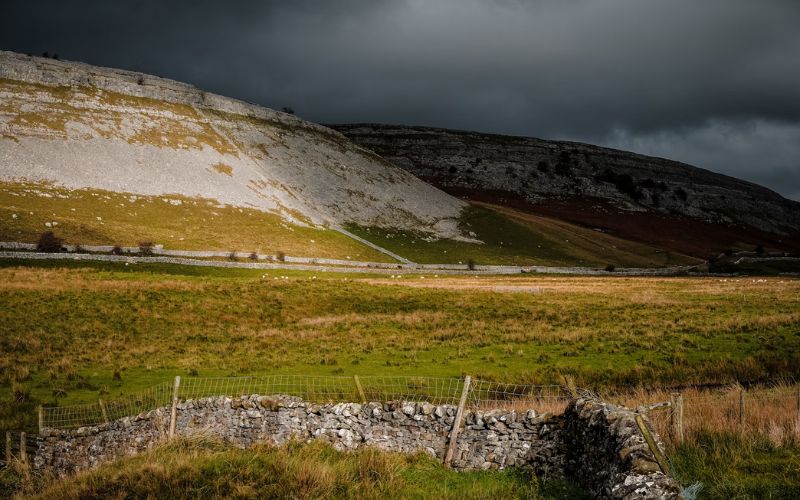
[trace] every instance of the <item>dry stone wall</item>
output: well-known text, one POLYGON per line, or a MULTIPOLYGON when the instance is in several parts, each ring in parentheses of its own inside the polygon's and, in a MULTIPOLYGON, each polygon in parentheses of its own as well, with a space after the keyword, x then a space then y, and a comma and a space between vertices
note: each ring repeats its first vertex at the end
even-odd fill
MULTIPOLYGON (((465 412, 451 466, 458 470, 482 470, 514 467, 527 468, 542 477, 565 477, 576 481, 599 498, 673 498, 681 489, 676 481, 660 471, 633 419, 634 412, 589 398, 574 401, 564 415, 541 414, 534 410, 523 411, 499 410, 465 412)), ((440 458, 445 456, 457 409, 453 406, 411 402, 314 404, 295 397, 254 395, 240 398, 218 397, 182 401, 177 406, 176 434, 184 436, 214 436, 244 449, 258 442, 268 442, 279 445, 293 439, 305 440, 322 439, 343 451, 369 446, 392 452, 412 453, 421 451, 440 458)), ((50 471, 62 476, 150 448, 167 438, 170 408, 165 407, 134 417, 127 417, 104 425, 68 430, 43 429, 34 463, 37 469, 50 471)))

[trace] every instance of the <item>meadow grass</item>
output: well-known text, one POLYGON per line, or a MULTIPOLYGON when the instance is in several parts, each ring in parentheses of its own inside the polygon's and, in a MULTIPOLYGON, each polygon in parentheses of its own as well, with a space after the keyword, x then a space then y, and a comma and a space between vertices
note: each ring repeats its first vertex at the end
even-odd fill
MULTIPOLYGON (((800 376, 800 280, 789 278, 718 278, 572 277, 540 275, 490 276, 390 276, 312 272, 206 268, 172 265, 0 260, 0 427, 36 431, 36 404, 72 404, 133 393, 175 377, 286 374, 331 375, 398 375, 459 377, 466 373, 488 380, 523 383, 560 383, 567 378, 606 394, 628 394, 619 401, 631 405, 668 398, 669 389, 659 391, 652 388, 757 381, 800 376), (636 386, 648 391, 630 394, 636 386)), ((680 446, 670 444, 670 455, 683 483, 703 480, 708 495, 720 497, 729 492, 746 495, 796 491, 797 440, 790 426, 770 431, 770 416, 791 412, 792 398, 779 407, 754 399, 749 431, 738 431, 730 402, 695 413, 690 390, 685 394, 688 440, 680 446), (776 470, 778 489, 768 489, 769 466, 776 470), (726 463, 735 465, 734 477, 723 474, 726 463), (737 453, 735 461, 724 453, 737 453)), ((653 412, 657 426, 665 434, 664 421, 653 412)))
POLYGON ((708 499, 791 499, 800 498, 800 441, 792 445, 777 446, 765 436, 757 434, 745 435, 711 431, 706 431, 669 453, 674 475, 686 485, 699 483, 703 486, 697 498, 708 499))
POLYGON ((7 260, 0 264, 0 396, 66 404, 125 394, 171 379, 174 375, 227 376, 270 374, 345 375, 417 375, 459 377, 466 373, 489 380, 522 383, 560 383, 566 375, 579 385, 593 388, 731 383, 797 376, 800 369, 800 279, 642 278, 526 276, 499 277, 385 277, 306 272, 235 270, 152 264, 22 262, 7 260), (534 292, 502 292, 507 288, 534 292))
POLYGON ((53 482, 9 471, 0 473, 0 487, 7 492, 38 498, 315 498, 323 499, 356 498, 380 499, 434 498, 451 499, 515 498, 529 499, 548 498, 584 498, 582 492, 564 481, 542 482, 519 471, 461 473, 446 469, 437 460, 424 454, 411 455, 383 452, 373 448, 362 448, 352 453, 338 452, 329 445, 318 441, 306 444, 293 442, 279 448, 264 444, 241 450, 208 438, 177 439, 138 456, 123 459, 61 481, 53 482))

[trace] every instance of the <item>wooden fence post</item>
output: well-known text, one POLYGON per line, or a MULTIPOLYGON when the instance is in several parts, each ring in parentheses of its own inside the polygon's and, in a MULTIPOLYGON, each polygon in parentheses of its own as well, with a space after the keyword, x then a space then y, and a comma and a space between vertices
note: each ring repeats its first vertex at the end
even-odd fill
POLYGON ((10 431, 6 431, 5 436, 5 460, 8 465, 12 460, 12 435, 10 431))
POLYGON ((800 384, 798 384, 797 389, 797 399, 796 404, 797 402, 797 416, 796 414, 798 428, 799 426, 800 428, 800 384))
POLYGON ((103 419, 106 424, 109 423, 109 420, 106 408, 104 403, 102 399, 98 399, 98 404, 101 410, 102 415, 103 419))
POLYGON ((684 439, 683 410, 683 399, 681 393, 673 393, 671 396, 671 404, 672 408, 671 419, 671 427, 673 439, 676 444, 681 444, 684 439))
POLYGON ((745 389, 740 387, 739 404, 739 423, 742 428, 745 424, 745 409, 746 411, 745 404, 745 389))
POLYGON ((362 403, 366 404, 367 403, 367 399, 363 388, 360 382, 358 375, 354 375, 353 377, 357 390, 362 401, 362 403))
POLYGON ((44 427, 44 419, 43 408, 40 404, 38 407, 38 429, 40 436, 42 433, 42 431, 44 427))
POLYGON ((179 400, 179 396, 180 376, 176 376, 174 382, 173 396, 172 403, 170 420, 169 429, 169 433, 168 435, 170 439, 174 437, 176 425, 177 415, 177 405, 179 400))
POLYGON ((27 465, 27 461, 26 438, 26 434, 24 431, 20 433, 20 449, 19 454, 20 460, 23 464, 27 465))
POLYGON ((467 398, 471 382, 471 376, 466 376, 465 378, 461 396, 451 432, 449 444, 444 461, 444 465, 449 468, 454 454, 457 441, 457 437, 463 417, 463 413, 467 398))

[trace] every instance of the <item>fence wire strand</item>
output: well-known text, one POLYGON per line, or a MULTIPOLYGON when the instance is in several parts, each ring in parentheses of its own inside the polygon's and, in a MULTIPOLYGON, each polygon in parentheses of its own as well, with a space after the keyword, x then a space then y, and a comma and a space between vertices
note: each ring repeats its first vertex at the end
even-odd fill
MULTIPOLYGON (((329 403, 367 401, 389 401, 428 402, 434 404, 458 405, 464 388, 464 379, 408 376, 334 376, 270 375, 247 377, 188 377, 181 380, 178 393, 179 400, 196 399, 221 396, 238 397, 256 394, 267 396, 283 395, 295 396, 314 403, 329 403)), ((130 395, 92 403, 42 408, 42 426, 49 428, 71 428, 95 425, 169 406, 173 397, 173 382, 166 382, 130 395)), ((556 414, 563 412, 576 389, 558 385, 539 385, 513 384, 473 379, 466 397, 466 406, 470 409, 534 410, 556 414)), ((797 407, 797 426, 800 426, 800 394, 796 388, 770 388, 746 394, 747 414, 744 419, 751 429, 774 429, 776 415, 794 415, 792 408, 797 407)), ((712 422, 718 426, 736 428, 740 410, 739 393, 734 390, 719 394, 683 398, 684 412, 687 419, 687 429, 700 428, 712 422)), ((673 410, 669 408, 649 413, 659 432, 666 431, 673 410)), ((781 417, 781 424, 789 433, 792 423, 781 417)), ((588 391, 577 389, 577 394, 588 395, 588 391)))
MULTIPOLYGON (((256 394, 267 396, 274 395, 295 396, 311 402, 328 403, 359 401, 389 401, 428 402, 434 404, 458 405, 464 388, 464 379, 408 376, 367 376, 361 377, 337 376, 271 375, 248 377, 189 377, 181 379, 178 394, 180 400, 197 399, 220 396, 237 397, 256 394)), ((101 424, 170 405, 173 394, 173 383, 165 382, 149 389, 128 396, 85 404, 43 408, 43 426, 49 428, 71 428, 101 424)), ((479 380, 472 380, 465 404, 471 409, 516 408, 535 408, 542 411, 563 411, 570 394, 566 388, 558 385, 533 385, 509 384, 479 380)))

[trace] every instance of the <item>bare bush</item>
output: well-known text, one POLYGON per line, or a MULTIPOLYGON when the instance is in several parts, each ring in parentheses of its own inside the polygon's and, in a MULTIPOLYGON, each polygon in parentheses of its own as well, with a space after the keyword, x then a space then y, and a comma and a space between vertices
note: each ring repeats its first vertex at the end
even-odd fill
POLYGON ((49 232, 42 233, 39 240, 37 244, 37 251, 42 252, 55 253, 63 251, 62 243, 63 245, 63 239, 56 236, 52 231, 47 231, 49 232))

